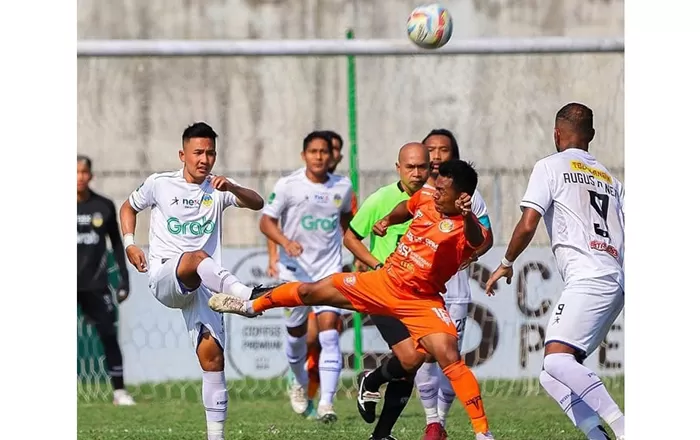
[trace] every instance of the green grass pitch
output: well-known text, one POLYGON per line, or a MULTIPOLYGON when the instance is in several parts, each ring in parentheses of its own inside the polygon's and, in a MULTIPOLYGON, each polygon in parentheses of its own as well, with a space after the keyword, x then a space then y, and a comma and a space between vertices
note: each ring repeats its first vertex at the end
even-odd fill
MULTIPOLYGON (((78 440, 206 440, 204 412, 199 395, 199 384, 193 382, 150 386, 147 393, 140 389, 134 389, 138 405, 131 407, 115 407, 104 398, 87 398, 85 392, 78 392, 78 440)), ((229 384, 230 394, 226 435, 227 440, 346 440, 367 439, 373 428, 361 419, 355 408, 355 401, 341 391, 335 405, 340 420, 332 425, 323 425, 318 422, 305 420, 293 413, 285 395, 276 391, 273 396, 246 396, 235 392, 236 384, 229 384)), ((582 440, 586 437, 575 429, 553 400, 544 394, 534 381, 522 382, 500 380, 496 383, 488 381, 482 383, 484 402, 493 432, 498 440, 582 440)), ((415 393, 392 433, 399 440, 420 440, 425 423, 423 411, 415 393)), ((447 428, 450 439, 474 439, 469 421, 461 405, 456 401, 449 416, 447 428)), ((605 379, 608 389, 620 406, 624 409, 624 377, 605 379)))

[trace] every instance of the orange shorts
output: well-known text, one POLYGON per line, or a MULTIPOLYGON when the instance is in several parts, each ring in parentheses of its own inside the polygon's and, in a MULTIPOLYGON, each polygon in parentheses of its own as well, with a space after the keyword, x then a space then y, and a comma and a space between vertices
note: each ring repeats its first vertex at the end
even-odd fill
POLYGON ((446 309, 442 296, 438 293, 432 296, 415 294, 399 286, 391 280, 385 270, 357 273, 338 273, 332 276, 333 285, 351 302, 356 311, 363 313, 393 316, 400 320, 407 328, 418 348, 420 349, 420 339, 430 334, 437 333, 446 333, 457 337, 457 331, 446 309))

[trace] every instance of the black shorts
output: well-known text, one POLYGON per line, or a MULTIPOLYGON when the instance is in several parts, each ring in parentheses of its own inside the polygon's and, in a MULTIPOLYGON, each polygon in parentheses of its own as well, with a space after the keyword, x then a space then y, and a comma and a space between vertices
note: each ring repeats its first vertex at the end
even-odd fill
POLYGON ((373 315, 369 315, 371 321, 376 326, 382 337, 389 346, 390 348, 402 341, 411 337, 409 331, 401 321, 395 317, 382 315, 373 315))
POLYGON ((77 302, 81 309, 83 314, 86 318, 87 322, 96 326, 104 326, 113 325, 116 321, 117 316, 116 311, 116 306, 114 302, 113 296, 110 290, 107 289, 103 291, 77 291, 77 302))

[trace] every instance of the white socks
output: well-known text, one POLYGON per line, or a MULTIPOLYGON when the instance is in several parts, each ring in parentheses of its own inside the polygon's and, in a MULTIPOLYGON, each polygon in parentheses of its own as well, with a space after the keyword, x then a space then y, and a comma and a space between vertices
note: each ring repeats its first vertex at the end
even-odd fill
POLYGON ((308 385, 308 373, 305 367, 307 355, 306 335, 299 337, 295 337, 287 334, 287 343, 285 347, 287 357, 290 368, 299 384, 306 389, 308 385))
POLYGON ((319 406, 332 404, 337 389, 339 378, 342 368, 342 354, 339 345, 339 334, 337 330, 325 330, 319 332, 319 340, 321 347, 319 362, 320 390, 321 394, 319 402, 319 406))
MULTIPOLYGON (((566 406, 576 406, 576 396, 591 409, 595 408, 597 413, 610 427, 618 438, 624 435, 624 415, 607 391, 602 381, 593 371, 577 362, 572 354, 556 353, 544 356, 544 369, 546 373, 569 389, 572 393, 571 399, 566 406)), ((567 415, 569 410, 564 408, 567 415)))
POLYGON ((438 410, 439 377, 440 369, 437 363, 424 363, 417 372, 415 378, 415 384, 423 407, 425 411, 427 424, 440 422, 438 410))
POLYGON ((207 424, 207 436, 208 440, 224 440, 224 427, 227 414, 227 409, 228 397, 224 373, 223 371, 215 372, 209 372, 205 371, 203 374, 202 395, 203 403, 205 408, 207 424))
POLYGON ((202 280, 202 284, 214 293, 225 293, 246 300, 250 298, 253 289, 245 285, 237 278, 228 271, 215 262, 211 257, 201 261, 197 268, 197 273, 202 280))
POLYGON ((589 440, 606 440, 602 432, 596 428, 601 424, 601 422, 596 412, 592 409, 567 387, 555 379, 546 371, 542 371, 540 375, 540 383, 545 390, 559 405, 575 426, 581 430, 586 435, 589 440))

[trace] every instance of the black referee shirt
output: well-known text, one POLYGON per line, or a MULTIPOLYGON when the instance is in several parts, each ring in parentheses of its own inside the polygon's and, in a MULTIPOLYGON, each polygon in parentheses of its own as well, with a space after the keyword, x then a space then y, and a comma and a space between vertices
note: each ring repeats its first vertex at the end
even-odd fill
POLYGON ((119 270, 121 279, 121 285, 128 288, 128 275, 123 245, 117 221, 117 214, 114 203, 110 200, 88 189, 89 195, 87 200, 77 203, 77 285, 78 291, 103 291, 108 288, 107 265, 107 254, 106 237, 109 236, 110 241, 119 270))

